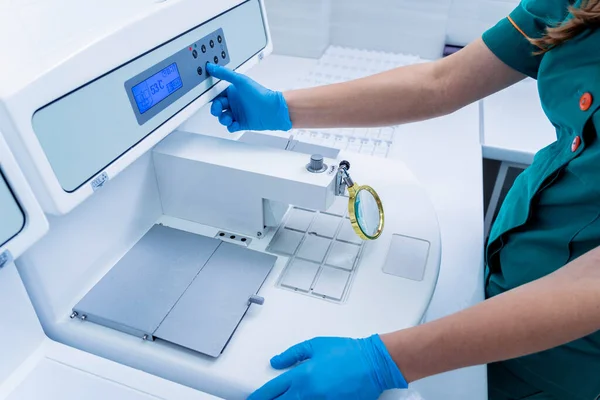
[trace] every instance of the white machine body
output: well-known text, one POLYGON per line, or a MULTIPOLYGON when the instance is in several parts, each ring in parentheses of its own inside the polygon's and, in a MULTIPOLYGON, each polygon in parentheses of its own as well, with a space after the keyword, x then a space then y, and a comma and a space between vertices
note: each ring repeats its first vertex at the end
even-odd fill
POLYGON ((0 227, 0 267, 18 257, 36 241, 48 231, 48 224, 41 208, 37 202, 21 171, 0 133, 0 206, 3 210, 0 227))
MULTIPOLYGON (((227 87, 200 72, 207 56, 243 72, 268 54, 272 47, 262 0, 229 0, 211 4, 188 0, 158 3, 142 0, 123 7, 111 28, 84 33, 84 41, 59 39, 41 64, 28 55, 0 73, 0 127, 47 215, 51 231, 17 259, 10 286, 19 275, 46 334, 61 346, 94 359, 102 356, 106 372, 135 369, 156 378, 154 395, 172 398, 183 386, 227 399, 241 399, 279 373, 269 368, 269 358, 299 341, 326 335, 359 337, 409 327, 420 323, 432 297, 439 271, 441 245, 437 217, 426 192, 403 163, 336 151, 323 161, 330 167, 321 173, 308 172, 309 154, 178 131, 178 126, 227 87), (374 187, 385 207, 385 228, 381 238, 367 243, 357 239, 349 226, 347 198, 336 194, 336 170, 342 160, 349 161, 354 182, 374 187)), ((8 40, 0 44, 18 59, 23 48, 8 46, 8 40)), ((48 20, 71 23, 71 16, 58 13, 48 20)), ((17 32, 24 27, 8 18, 7 23, 17 32)))
MULTIPOLYGON (((358 182, 368 183, 377 189, 385 205, 386 227, 382 238, 364 245, 358 263, 348 279, 344 297, 336 301, 281 286, 291 257, 278 255, 272 269, 256 294, 265 300, 264 306, 251 305, 218 357, 205 355, 160 337, 153 341, 88 320, 69 318, 76 306, 83 303, 133 250, 134 246, 158 223, 179 230, 213 238, 222 230, 232 233, 228 226, 209 226, 163 213, 163 201, 173 196, 184 198, 192 181, 184 176, 173 180, 187 182, 178 186, 156 178, 162 173, 160 157, 171 158, 167 164, 190 163, 188 151, 204 144, 208 147, 217 140, 237 155, 251 159, 253 154, 271 152, 272 160, 295 165, 300 172, 308 159, 307 155, 261 149, 242 143, 174 131, 151 155, 142 157, 103 190, 66 216, 49 218, 54 230, 18 261, 18 266, 46 332, 55 340, 184 385, 227 399, 241 399, 278 373, 269 367, 269 358, 291 345, 315 336, 338 335, 359 337, 414 326, 421 321, 433 293, 439 271, 441 248, 437 218, 426 193, 402 163, 362 156, 341 154, 336 163, 346 157, 352 165, 352 176, 358 182), (403 247, 404 255, 395 259, 398 275, 385 270, 394 238, 400 235, 428 243, 418 277, 412 277, 412 248, 403 247)), ((271 228, 261 239, 252 236, 247 250, 265 253, 280 232, 271 228)), ((200 302, 186 316, 184 324, 208 324, 200 316, 202 310, 210 304, 200 302)), ((341 198, 328 209, 338 208, 344 208, 347 200, 341 198)), ((242 179, 255 180, 257 173, 250 171, 242 179)), ((203 167, 191 164, 190 177, 203 167)), ((219 168, 223 161, 215 159, 210 169, 219 168)), ((182 325, 180 331, 190 331, 197 326, 182 325)), ((270 182, 283 182, 275 173, 270 182)), ((237 157, 230 160, 232 169, 237 163, 237 157)), ((201 197, 188 197, 191 204, 201 197)), ((132 304, 119 303, 121 310, 132 304)), ((147 278, 140 274, 133 282, 147 278)), ((315 185, 304 183, 307 190, 315 185)), ((322 204, 327 198, 323 192, 322 204)), ((142 312, 139 301, 136 307, 142 312)))
POLYGON ((4 140, 0 134, 0 301, 3 305, 0 309, 0 351, 2 358, 0 365, 0 400, 37 400, 43 398, 59 398, 67 400, 77 400, 84 392, 86 398, 95 399, 117 398, 127 400, 150 400, 158 397, 167 399, 208 400, 214 397, 116 363, 50 340, 45 334, 13 260, 21 255, 48 231, 48 223, 4 140))
POLYGON ((0 347, 3 361, 0 365, 0 383, 6 379, 23 361, 27 356, 43 339, 43 335, 21 281, 19 280, 13 260, 18 257, 48 231, 48 223, 34 197, 2 136, 0 134, 0 298, 5 306, 0 309, 0 316, 2 320, 0 327, 0 336, 2 340, 0 347))
POLYGON ((199 138, 190 133, 177 135, 158 146, 154 153, 154 162, 161 193, 163 212, 167 215, 225 229, 255 237, 261 237, 267 228, 278 227, 290 204, 318 210, 326 210, 334 203, 337 166, 332 160, 324 160, 332 167, 324 174, 310 174, 304 167, 310 158, 303 154, 286 152, 273 148, 205 137, 199 138))
POLYGON ((86 4, 86 14, 91 19, 89 28, 83 30, 81 5, 69 0, 63 8, 52 2, 45 6, 35 3, 35 13, 28 15, 28 7, 6 5, 0 14, 0 50, 8 61, 0 66, 0 126, 45 211, 64 215, 88 197, 108 179, 112 179, 222 90, 225 83, 218 84, 203 71, 196 80, 192 79, 198 68, 203 68, 208 56, 223 46, 228 66, 243 72, 272 51, 263 4, 258 1, 227 0, 207 3, 188 0, 161 2, 140 0, 126 5, 115 1, 112 8, 105 2, 86 4), (132 86, 146 83, 153 92, 154 76, 174 64, 181 80, 169 88, 163 88, 151 96, 158 101, 141 116, 152 115, 149 120, 141 118, 131 98, 132 86), (207 53, 202 52, 201 47, 192 48, 221 28, 224 43, 215 43, 215 50, 208 46, 207 53), (164 90, 175 90, 162 100, 164 90), (113 23, 100 24, 103 19, 110 19, 113 23))

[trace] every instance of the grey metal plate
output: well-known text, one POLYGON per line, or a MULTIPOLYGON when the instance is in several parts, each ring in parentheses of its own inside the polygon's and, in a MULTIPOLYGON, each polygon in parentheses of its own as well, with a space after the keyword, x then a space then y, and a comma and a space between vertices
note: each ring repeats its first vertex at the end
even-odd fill
POLYGON ((248 299, 257 293, 274 265, 277 257, 254 251, 229 243, 222 243, 156 332, 154 337, 177 344, 213 357, 218 357, 223 350, 247 311, 249 306, 248 299))
POLYGON ((155 225, 73 309, 81 315, 87 315, 87 320, 141 337, 146 334, 152 335, 219 246, 222 241, 158 225, 155 225))

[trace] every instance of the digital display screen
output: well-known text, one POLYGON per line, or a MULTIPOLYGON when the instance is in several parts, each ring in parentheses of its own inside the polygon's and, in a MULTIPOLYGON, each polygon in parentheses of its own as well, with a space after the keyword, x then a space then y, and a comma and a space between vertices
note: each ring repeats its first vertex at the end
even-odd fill
POLYGON ((173 63, 144 81, 138 84, 131 89, 134 98, 140 113, 143 114, 170 95, 184 86, 176 63, 173 63))

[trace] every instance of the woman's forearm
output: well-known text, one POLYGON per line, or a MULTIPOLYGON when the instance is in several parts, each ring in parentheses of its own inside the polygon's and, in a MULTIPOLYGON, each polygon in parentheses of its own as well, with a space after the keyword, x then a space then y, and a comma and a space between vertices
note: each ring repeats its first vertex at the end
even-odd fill
POLYGON ((446 113, 444 105, 434 93, 438 81, 434 78, 436 63, 425 63, 396 69, 379 74, 348 82, 313 88, 297 90, 284 93, 290 112, 290 117, 295 128, 319 127, 372 126, 392 125, 413 120, 424 119, 446 113))
POLYGON ((483 364, 510 359, 546 350, 564 344, 600 330, 600 248, 596 248, 551 275, 488 300, 457 314, 410 329, 381 336, 398 366, 409 382, 440 373, 464 367, 483 364))
POLYGON ((362 126, 372 126, 393 125, 423 120, 447 114, 521 80, 524 76, 505 65, 490 51, 482 41, 478 40, 452 56, 433 62, 403 67, 368 77, 344 83, 291 91, 284 93, 294 128, 362 126))

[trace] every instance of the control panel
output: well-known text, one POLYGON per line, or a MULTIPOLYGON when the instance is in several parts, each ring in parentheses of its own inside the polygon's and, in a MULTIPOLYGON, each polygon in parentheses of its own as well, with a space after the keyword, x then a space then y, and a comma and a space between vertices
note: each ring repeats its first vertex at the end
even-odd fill
POLYGON ((141 125, 145 123, 190 91, 208 79, 205 66, 209 63, 228 65, 230 60, 223 29, 218 29, 143 72, 125 83, 125 88, 138 122, 141 125))

